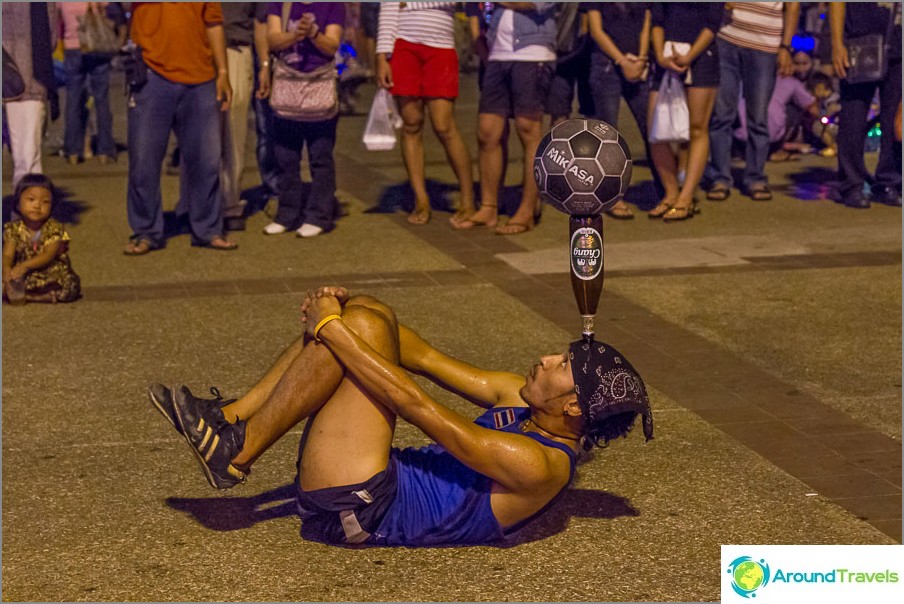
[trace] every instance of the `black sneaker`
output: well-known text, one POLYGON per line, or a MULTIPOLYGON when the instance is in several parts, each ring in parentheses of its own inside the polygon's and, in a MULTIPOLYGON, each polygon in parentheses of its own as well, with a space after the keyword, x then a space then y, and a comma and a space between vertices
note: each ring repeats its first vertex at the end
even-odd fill
POLYGON ((858 190, 847 194, 842 197, 842 203, 848 207, 856 209, 870 209, 870 202, 863 192, 858 190))
POLYGON ((882 204, 897 207, 902 207, 902 195, 895 189, 890 187, 884 188, 874 187, 871 192, 873 201, 882 204))
POLYGON ((175 390, 173 405, 176 422, 188 442, 208 481, 215 488, 224 490, 245 481, 247 473, 240 470, 230 462, 241 451, 244 444, 245 422, 239 419, 234 425, 227 422, 219 408, 208 404, 204 400, 193 397, 185 386, 175 390))
MULTIPOLYGON (((148 387, 148 397, 152 405, 162 414, 181 436, 183 433, 178 423, 176 418, 173 400, 173 393, 169 388, 159 383, 155 383, 148 387)), ((195 397, 186 386, 180 386, 185 392, 185 396, 194 398, 202 404, 209 405, 214 411, 222 416, 220 408, 236 401, 236 399, 224 399, 216 387, 210 387, 210 393, 215 397, 211 399, 202 399, 195 397)), ((224 416, 221 421, 226 421, 224 416)))

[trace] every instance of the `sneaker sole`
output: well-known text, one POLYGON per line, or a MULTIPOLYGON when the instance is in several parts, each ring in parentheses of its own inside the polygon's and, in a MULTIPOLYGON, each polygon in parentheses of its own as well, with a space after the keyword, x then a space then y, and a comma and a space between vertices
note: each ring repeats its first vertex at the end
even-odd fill
POLYGON ((184 421, 179 411, 178 406, 174 405, 175 416, 178 422, 178 426, 195 457, 201 467, 206 479, 211 486, 218 490, 225 490, 243 481, 231 482, 227 482, 223 481, 222 486, 220 480, 210 469, 203 455, 191 441, 185 428, 184 421))
POLYGON ((185 435, 181 428, 172 417, 175 415, 175 410, 173 407, 172 415, 166 408, 163 402, 162 402, 156 398, 152 389, 148 387, 148 396, 149 400, 153 406, 173 427, 181 435, 185 435))

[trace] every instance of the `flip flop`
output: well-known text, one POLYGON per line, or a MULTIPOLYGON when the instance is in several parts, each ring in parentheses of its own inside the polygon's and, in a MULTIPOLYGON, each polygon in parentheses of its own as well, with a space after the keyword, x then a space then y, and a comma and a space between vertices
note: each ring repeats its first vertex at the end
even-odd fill
POLYGON ((416 209, 409 214, 407 218, 407 223, 414 225, 425 225, 430 222, 431 217, 431 213, 430 209, 420 210, 416 208, 416 209))
POLYGON ((238 244, 228 240, 221 236, 216 236, 207 242, 193 242, 192 245, 196 247, 200 247, 220 251, 232 251, 238 249, 238 244))
POLYGON ((532 223, 528 224, 510 221, 503 225, 499 225, 494 232, 498 235, 518 235, 523 234, 533 229, 536 223, 532 223))
POLYGON ((123 254, 129 256, 137 256, 144 255, 157 248, 147 239, 138 239, 129 242, 129 243, 123 250, 123 254))
POLYGON ((635 217, 633 213, 629 207, 616 207, 618 206, 603 211, 608 216, 614 219, 621 220, 631 220, 635 217))
POLYGON ((716 184, 707 192, 706 196, 707 200, 714 201, 724 201, 728 199, 730 195, 730 188, 723 184, 716 184))

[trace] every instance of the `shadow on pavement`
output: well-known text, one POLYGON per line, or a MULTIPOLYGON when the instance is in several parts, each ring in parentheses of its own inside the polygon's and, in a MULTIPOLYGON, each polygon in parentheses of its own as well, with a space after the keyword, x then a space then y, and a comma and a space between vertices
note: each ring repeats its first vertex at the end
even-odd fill
POLYGON ((176 498, 166 498, 165 503, 173 509, 189 514, 199 523, 209 529, 217 531, 229 531, 247 529, 259 522, 296 515, 295 492, 295 483, 290 483, 275 489, 249 497, 176 498))
MULTIPOLYGON (((368 214, 383 213, 394 213, 400 210, 409 213, 413 211, 415 206, 415 198, 412 190, 407 181, 385 187, 376 205, 364 211, 368 214)), ((457 186, 428 179, 426 183, 427 192, 430 199, 432 210, 451 213, 455 211, 448 198, 449 194, 458 190, 457 186)), ((499 214, 511 216, 518 208, 521 196, 521 186, 505 186, 500 189, 498 202, 499 214)), ((480 197, 479 184, 475 184, 475 202, 479 205, 480 197)))
MULTIPOLYGON (((175 498, 168 498, 164 501, 172 509, 189 514, 200 524, 213 531, 230 531, 247 529, 259 522, 296 515, 295 484, 290 483, 275 489, 249 497, 175 498)), ((629 499, 603 491, 584 489, 568 489, 540 518, 514 533, 504 543, 490 545, 506 548, 547 538, 564 531, 572 517, 610 519, 625 516, 638 516, 639 512, 631 506, 629 499)), ((302 526, 302 535, 313 541, 321 541, 315 535, 307 535, 302 526)))

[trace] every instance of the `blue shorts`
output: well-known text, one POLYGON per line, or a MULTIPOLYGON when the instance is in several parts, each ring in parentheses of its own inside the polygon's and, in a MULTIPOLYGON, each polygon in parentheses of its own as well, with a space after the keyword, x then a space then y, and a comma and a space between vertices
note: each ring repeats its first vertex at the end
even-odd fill
POLYGON ((396 496, 398 481, 397 461, 392 455, 386 468, 366 481, 358 484, 307 491, 301 489, 299 480, 296 476, 298 514, 302 518, 301 536, 305 539, 334 545, 349 544, 364 544, 379 525, 396 496))

